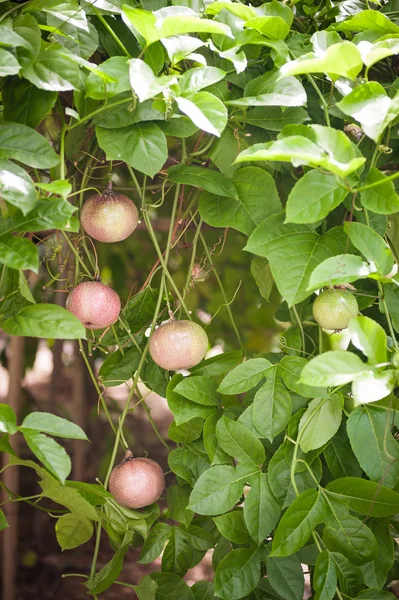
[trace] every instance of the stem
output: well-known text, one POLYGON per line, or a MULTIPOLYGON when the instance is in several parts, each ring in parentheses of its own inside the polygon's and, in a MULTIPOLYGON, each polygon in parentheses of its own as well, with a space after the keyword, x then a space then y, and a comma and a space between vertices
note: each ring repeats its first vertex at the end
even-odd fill
POLYGON ((100 13, 96 7, 92 3, 92 7, 97 17, 109 33, 115 42, 126 56, 131 59, 131 55, 110 26, 100 13))
POLYGON ((203 246, 208 260, 211 266, 216 279, 221 291, 225 304, 226 308, 228 312, 231 323, 241 349, 243 348, 243 342, 237 326, 228 300, 222 283, 212 260, 212 258, 205 240, 200 229, 199 231, 199 236, 201 240, 203 246))
POLYGON ((301 338, 302 352, 306 354, 306 347, 304 331, 302 323, 295 304, 292 308, 295 315, 297 322, 297 324, 300 330, 301 338))
POLYGON ((79 348, 84 360, 89 373, 99 397, 101 403, 103 408, 111 427, 114 434, 116 434, 116 430, 109 413, 108 408, 103 397, 103 394, 100 389, 97 381, 90 364, 86 354, 84 350, 83 344, 81 339, 79 339, 79 348))
POLYGON ((29 0, 25 2, 17 5, 13 7, 4 13, 0 18, 0 22, 1 22, 6 19, 7 15, 8 16, 17 10, 18 10, 31 2, 29 0))
POLYGON ((142 403, 147 413, 149 420, 156 435, 159 440, 164 446, 167 450, 169 452, 170 452, 170 448, 169 446, 160 433, 151 415, 151 411, 147 404, 146 403, 141 393, 137 394, 141 397, 142 401, 142 403))
POLYGON ((114 337, 116 341, 120 352, 121 352, 122 356, 124 355, 124 351, 119 339, 115 326, 112 323, 111 328, 112 332, 114 337))
POLYGON ((399 178, 399 171, 397 171, 397 172, 390 176, 383 177, 385 178, 380 180, 379 180, 359 188, 353 191, 360 192, 365 191, 365 190, 373 188, 386 183, 386 182, 394 180, 398 178, 399 178))
POLYGON ((93 278, 89 270, 80 256, 78 252, 72 243, 67 235, 62 231, 61 232, 68 245, 74 254, 77 260, 82 267, 85 272, 89 275, 92 280, 93 278))

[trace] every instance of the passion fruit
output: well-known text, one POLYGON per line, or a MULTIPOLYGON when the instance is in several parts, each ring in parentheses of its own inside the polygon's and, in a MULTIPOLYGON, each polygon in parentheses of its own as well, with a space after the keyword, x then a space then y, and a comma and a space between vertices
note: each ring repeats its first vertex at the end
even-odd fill
POLYGON ((78 318, 87 329, 102 329, 111 325, 118 319, 121 308, 121 302, 117 293, 109 287, 100 282, 95 281, 79 283, 69 295, 66 302, 66 308, 78 318))
POLYGON ((112 471, 109 482, 109 490, 119 504, 131 509, 136 509, 145 507, 157 501, 163 492, 165 485, 165 476, 160 466, 153 460, 146 458, 134 458, 131 451, 127 449, 124 459, 112 471))
POLYGON ((313 305, 313 315, 317 323, 323 328, 329 330, 342 330, 347 328, 350 320, 358 315, 359 309, 357 301, 354 295, 349 291, 345 289, 329 288, 321 292, 317 297, 313 305))
POLYGON ((152 358, 157 365, 166 370, 175 370, 188 369, 198 364, 204 357, 208 348, 208 338, 203 328, 199 325, 191 321, 185 320, 172 320, 158 327, 152 334, 149 343, 149 351, 152 358))
POLYGON ((104 193, 90 196, 83 205, 80 217, 82 226, 88 235, 101 242, 109 243, 122 241, 131 235, 136 228, 139 220, 138 211, 134 202, 127 197, 119 193, 113 191, 110 184, 104 193))

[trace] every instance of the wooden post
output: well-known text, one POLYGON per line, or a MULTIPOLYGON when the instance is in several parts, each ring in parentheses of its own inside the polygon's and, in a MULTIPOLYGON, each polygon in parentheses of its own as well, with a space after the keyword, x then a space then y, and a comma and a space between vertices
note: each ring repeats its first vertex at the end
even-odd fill
MULTIPOLYGON (((9 525, 2 533, 2 600, 15 600, 16 594, 15 584, 18 561, 18 502, 3 504, 4 512, 9 525)), ((18 416, 20 411, 21 399, 21 380, 23 375, 25 339, 21 337, 11 337, 9 345, 10 352, 8 364, 9 364, 9 378, 8 403, 18 416)), ((2 476, 4 484, 11 490, 17 494, 19 490, 19 473, 18 468, 10 468, 5 470, 2 476)), ((18 434, 11 437, 11 441, 12 445, 18 454, 18 434)))

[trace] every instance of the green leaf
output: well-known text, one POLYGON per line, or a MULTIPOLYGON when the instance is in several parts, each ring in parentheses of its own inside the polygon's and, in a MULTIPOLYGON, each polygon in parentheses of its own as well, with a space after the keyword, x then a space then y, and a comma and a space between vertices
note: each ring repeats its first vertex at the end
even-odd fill
POLYGON ((191 491, 190 486, 173 485, 168 487, 167 494, 167 500, 169 515, 170 518, 188 527, 190 524, 194 515, 193 511, 192 511, 187 508, 191 491))
POLYGON ((4 530, 5 528, 9 527, 5 516, 3 511, 0 508, 0 531, 4 530))
POLYGON ((147 46, 163 38, 188 33, 216 33, 229 36, 231 37, 231 30, 227 25, 210 20, 204 19, 200 19, 195 11, 186 7, 182 13, 179 7, 169 7, 162 10, 162 13, 153 13, 124 5, 123 10, 124 13, 137 31, 145 40, 147 46))
POLYGON ((239 196, 233 200, 225 194, 216 196, 207 192, 200 196, 200 204, 199 208, 202 219, 208 224, 215 227, 232 227, 248 235, 267 217, 281 211, 281 204, 275 183, 271 175, 258 167, 248 167, 237 170, 233 177, 233 183, 239 196))
POLYGON ((28 446, 33 453, 53 475, 54 475, 63 485, 71 470, 71 462, 69 457, 64 448, 47 436, 34 430, 26 429, 22 432, 28 446))
POLYGON ((395 386, 395 375, 393 370, 388 370, 381 372, 376 372, 371 369, 357 376, 352 383, 352 393, 355 407, 364 404, 377 401, 387 397, 393 390, 395 386))
MULTIPOLYGON (((151 323, 155 309, 159 293, 158 289, 151 288, 151 286, 146 286, 146 288, 133 296, 127 303, 121 313, 128 323, 132 333, 135 333, 146 326, 151 323)), ((166 300, 162 299, 161 309, 163 309, 166 304, 166 300)))
POLYGON ((141 357, 141 353, 135 346, 125 351, 123 354, 118 350, 109 355, 102 364, 99 370, 99 378, 105 387, 110 387, 117 386, 124 382, 132 378, 137 369, 141 357))
POLYGON ((316 593, 315 596, 315 600, 333 600, 336 592, 338 575, 336 565, 332 556, 328 551, 324 550, 317 557, 313 579, 313 586, 316 593))
POLYGON ((20 427, 20 429, 28 429, 46 433, 50 435, 71 439, 87 440, 87 437, 83 430, 77 425, 65 419, 53 414, 44 412, 30 412, 25 418, 20 427))
POLYGON ((93 594, 98 595, 110 587, 118 577, 121 572, 123 567, 124 555, 128 549, 127 545, 120 547, 109 562, 99 571, 95 574, 94 578, 86 583, 92 593, 93 594))
POLYGON ((343 77, 354 80, 363 67, 363 62, 361 54, 356 45, 348 41, 343 41, 328 47, 322 56, 312 53, 305 54, 296 60, 287 63, 281 67, 280 71, 283 76, 313 73, 326 73, 333 80, 343 77))
POLYGON ((171 573, 152 573, 151 577, 158 585, 155 596, 156 600, 193 600, 193 594, 191 590, 183 580, 178 575, 171 573))
POLYGON ((383 517, 394 516, 399 510, 399 493, 385 487, 378 483, 355 477, 345 477, 331 482, 327 485, 327 489, 330 495, 341 501, 348 503, 351 510, 370 517, 383 517))
POLYGON ((265 452, 262 444, 251 431, 239 423, 224 416, 218 421, 216 428, 216 433, 217 439, 220 445, 225 452, 236 459, 241 466, 245 466, 249 469, 259 468, 265 462, 265 452))
POLYGON ((349 438, 346 433, 346 424, 342 423, 340 428, 335 436, 330 440, 330 444, 325 448, 323 452, 328 468, 335 479, 349 476, 360 477, 362 470, 350 446, 349 438))
POLYGON ((304 591, 304 576, 299 558, 297 556, 283 557, 276 557, 268 556, 266 563, 267 572, 269 581, 274 590, 280 594, 286 600, 302 600, 304 591))
POLYGON ((181 112, 188 116, 195 125, 200 129, 219 138, 227 125, 228 114, 227 109, 222 101, 214 95, 208 92, 201 91, 194 94, 190 94, 189 98, 177 97, 176 102, 181 112))
POLYGON ((22 73, 23 77, 29 81, 38 88, 44 90, 51 92, 59 92, 79 89, 80 85, 79 67, 74 61, 70 59, 66 50, 59 44, 52 44, 42 41, 41 45, 41 49, 35 61, 23 68, 22 73))
POLYGON ((291 416, 292 410, 292 404, 291 397, 282 383, 277 367, 269 371, 266 381, 259 389, 254 397, 253 408, 253 418, 255 427, 261 434, 272 442, 275 436, 284 430, 291 416))
POLYGON ((203 419, 199 417, 196 417, 180 425, 176 425, 174 420, 169 427, 168 431, 168 435, 170 439, 178 443, 182 443, 184 444, 197 439, 201 436, 202 431, 204 423, 203 419))
POLYGON ((260 551, 255 547, 249 549, 245 548, 236 549, 227 554, 218 565, 215 574, 215 594, 223 600, 237 600, 249 594, 256 586, 260 578, 260 551))
POLYGON ((376 31, 382 35, 390 33, 399 33, 399 27, 384 14, 375 10, 362 10, 351 18, 337 24, 335 28, 341 31, 356 32, 371 30, 376 31))
POLYGON ((163 522, 155 524, 145 541, 141 551, 138 563, 143 564, 151 564, 161 553, 167 540, 168 540, 172 530, 171 526, 163 522))
POLYGON ((238 351, 225 352, 205 360, 196 366, 190 369, 191 374, 202 375, 209 377, 224 375, 237 365, 240 361, 242 357, 242 353, 239 349, 238 351))
POLYGON ((170 381, 167 386, 166 395, 169 408, 172 412, 177 425, 179 426, 196 417, 206 418, 216 410, 214 406, 205 406, 187 399, 182 395, 175 391, 176 386, 183 381, 183 375, 175 375, 170 381))
POLYGON ((396 596, 391 593, 387 591, 382 591, 378 588, 379 589, 373 589, 365 590, 359 593, 355 600, 395 600, 396 596))
POLYGON ((315 489, 308 489, 301 493, 288 508, 281 519, 279 523, 273 539, 272 550, 272 556, 289 556, 297 551, 305 545, 317 525, 324 521, 328 516, 328 512, 321 496, 315 489))
POLYGON ((254 468, 252 472, 247 469, 233 467, 224 465, 212 467, 204 472, 199 478, 195 485, 190 497, 189 508, 198 514, 213 515, 217 515, 222 514, 230 510, 238 501, 241 497, 244 485, 250 476, 256 474, 259 468, 254 468))
POLYGON ((270 131, 275 131, 280 132, 286 125, 302 123, 309 120, 309 116, 303 108, 295 107, 289 107, 284 110, 279 106, 273 106, 269 107, 257 107, 247 111, 246 123, 270 131))
POLYGON ((289 135, 285 136, 283 131, 278 140, 262 144, 255 144, 239 154, 235 162, 272 161, 280 161, 291 162, 293 166, 306 165, 314 168, 319 167, 341 177, 346 177, 360 168, 364 163, 366 158, 357 156, 355 148, 343 132, 327 127, 322 127, 318 125, 311 125, 306 131, 308 135, 289 135))
POLYGON ((369 370, 368 365, 362 362, 360 358, 351 352, 345 351, 328 351, 310 360, 304 368, 302 372, 300 382, 308 385, 321 386, 330 386, 343 385, 352 381, 356 376, 369 370))
POLYGON ((177 527, 173 527, 170 534, 168 542, 163 552, 161 565, 162 571, 175 573, 181 576, 185 575, 190 565, 192 558, 192 548, 183 531, 177 527))
POLYGON ((32 167, 44 169, 56 166, 59 162, 59 158, 55 153, 46 139, 37 132, 29 127, 18 123, 2 123, 0 126, 0 159, 6 159, 11 158, 32 167))
POLYGON ((0 193, 3 199, 10 204, 20 209, 25 216, 35 206, 37 197, 35 188, 33 182, 25 170, 15 163, 5 160, 0 160, 0 193))
POLYGON ((268 261, 263 258, 259 257, 251 260, 251 273, 255 280, 255 282, 259 288, 259 291, 263 298, 269 300, 273 287, 274 281, 268 261))
POLYGON ((385 408, 374 405, 359 406, 351 413, 347 423, 347 431, 352 448, 363 470, 372 481, 378 482, 389 488, 395 487, 399 478, 399 447, 389 430, 390 417, 389 412, 385 408))
POLYGON ((0 432, 4 433, 8 433, 12 435, 18 431, 16 416, 14 411, 10 405, 4 403, 0 403, 0 432))
POLYGON ((371 560, 375 555, 377 548, 377 544, 374 536, 369 528, 361 521, 357 518, 350 515, 347 507, 324 494, 324 497, 330 511, 330 515, 323 533, 323 542, 329 551, 342 553, 353 565, 361 565, 371 560))
POLYGON ((140 59, 133 58, 129 60, 129 76, 130 84, 140 103, 155 97, 157 96, 169 88, 171 84, 176 84, 178 81, 176 76, 165 76, 157 77, 150 66, 140 59))
POLYGON ((350 223, 346 222, 344 228, 354 246, 363 254, 368 261, 375 263, 380 275, 384 276, 390 273, 393 267, 394 261, 392 253, 388 245, 380 235, 370 227, 360 223, 350 223))
POLYGON ((384 363, 387 359, 386 351, 387 341, 387 337, 383 328, 373 320, 368 317, 360 317, 356 317, 349 322, 348 330, 351 335, 351 343, 366 356, 372 364, 384 363))
POLYGON ((71 21, 63 21, 56 17, 49 14, 47 18, 48 26, 54 28, 53 33, 55 40, 72 54, 85 59, 90 58, 97 48, 99 43, 98 34, 96 29, 90 21, 87 22, 87 30, 82 29, 71 23, 71 21))
POLYGON ((218 406, 220 401, 216 383, 212 380, 204 376, 191 376, 183 379, 178 383, 174 389, 175 392, 196 403, 206 406, 218 406))
MULTIPOLYGON (((37 473, 43 477, 43 481, 40 482, 43 496, 49 498, 56 503, 66 507, 71 512, 79 518, 83 517, 91 520, 98 521, 98 517, 96 509, 80 494, 78 490, 71 487, 63 485, 56 479, 43 470, 43 473, 37 473)), ((33 463, 35 469, 37 463, 33 463)))
POLYGON ((62 199, 44 199, 38 201, 33 209, 26 215, 21 215, 17 213, 12 217, 0 221, 0 235, 15 231, 30 232, 52 229, 57 229, 73 231, 78 231, 79 227, 79 222, 76 218, 72 217, 73 212, 76 211, 76 207, 62 199))
POLYGON ((389 98, 381 84, 374 81, 370 81, 362 84, 354 89, 339 102, 336 105, 343 113, 357 120, 360 124, 365 134, 377 143, 382 135, 384 130, 389 124, 399 114, 399 96, 396 95, 393 99, 389 98))
POLYGON ((5 77, 18 74, 21 68, 21 67, 14 55, 1 48, 0 49, 0 76, 5 77))
POLYGON ((288 198, 286 210, 286 223, 314 223, 324 218, 335 208, 343 202, 348 192, 339 183, 334 175, 321 172, 316 170, 313 170, 306 173, 294 186, 288 198))
POLYGON ((39 269, 39 259, 37 249, 31 240, 15 237, 10 234, 0 236, 0 262, 13 269, 29 269, 37 273, 39 269))
POLYGON ((339 254, 339 255, 326 259, 315 268, 310 277, 308 291, 315 290, 328 286, 345 283, 349 283, 366 278, 377 271, 376 266, 363 261, 361 257, 357 255, 347 254, 339 254))
POLYGON ((203 429, 203 434, 204 446, 212 465, 219 464, 227 464, 231 463, 231 457, 226 453, 222 449, 218 442, 216 435, 216 429, 218 421, 220 418, 220 413, 215 412, 206 419, 203 429))
POLYGON ((2 92, 4 120, 16 122, 26 125, 35 129, 48 114, 55 104, 57 97, 56 92, 41 90, 36 87, 26 80, 16 78, 9 81, 2 92))
POLYGON ((302 301, 310 295, 308 288, 311 275, 316 266, 332 256, 345 252, 345 236, 341 228, 335 227, 323 235, 318 235, 310 225, 292 225, 284 223, 285 214, 281 212, 266 219, 253 231, 244 250, 268 259, 275 282, 280 292, 287 302, 289 307, 302 301))
POLYGON ((199 67, 190 69, 184 72, 179 81, 179 85, 182 92, 197 92, 222 80, 226 76, 226 72, 218 68, 210 66, 206 66, 204 67, 199 67))
POLYGON ((171 470, 177 475, 188 482, 192 487, 202 473, 209 469, 209 460, 203 449, 203 446, 201 442, 192 442, 174 450, 168 455, 168 463, 171 470))
POLYGON ((130 90, 129 71, 128 58, 120 56, 114 56, 101 63, 99 67, 100 72, 91 72, 88 77, 86 83, 86 95, 92 98, 99 100, 113 97, 125 91, 130 90), (100 73, 105 73, 106 77, 101 77, 100 73))
POLYGON ((306 411, 301 418, 299 425, 299 436, 301 449, 306 453, 312 450, 318 449, 331 439, 336 433, 340 425, 342 417, 343 401, 343 396, 338 393, 326 398, 322 398, 311 400, 306 411))
POLYGON ((250 540, 247 528, 246 527, 242 510, 235 510, 220 516, 213 519, 221 535, 229 541, 239 544, 247 544, 250 540))
POLYGON ((62 550, 72 549, 84 544, 90 540, 93 534, 93 526, 91 522, 84 518, 80 518, 71 512, 62 516, 58 519, 55 527, 57 540, 62 550))
POLYGON ((140 600, 156 600, 156 595, 157 585, 155 581, 153 581, 149 575, 145 575, 140 581, 139 586, 134 586, 134 590, 139 599, 140 600))
POLYGON ((259 546, 267 536, 269 536, 277 524, 281 513, 281 508, 274 496, 270 486, 267 473, 260 472, 253 476, 250 481, 251 487, 250 493, 246 496, 244 503, 244 517, 246 525, 251 536, 259 546))
POLYGON ((261 358, 256 358, 247 360, 236 367, 225 376, 218 389, 220 393, 228 395, 233 395, 245 392, 253 388, 265 377, 267 372, 273 366, 267 359, 261 358))
POLYGON ((290 390, 306 398, 316 398, 327 395, 327 388, 317 388, 299 383, 299 378, 303 369, 308 361, 303 358, 295 356, 286 356, 280 360, 278 367, 279 373, 285 386, 290 390))
POLYGON ((96 126, 96 131, 98 142, 102 149, 106 152, 107 160, 121 160, 125 162, 129 165, 150 177, 154 177, 163 166, 167 158, 167 148, 165 135, 155 123, 142 123, 114 130, 96 126))
POLYGON ((281 78, 279 71, 271 71, 260 76, 250 81, 244 88, 244 97, 227 101, 226 104, 236 106, 279 106, 296 107, 306 104, 307 98, 305 90, 299 80, 294 77, 281 78))
POLYGON ((333 558, 337 569, 340 587, 343 592, 344 593, 353 597, 359 590, 364 588, 364 584, 362 570, 358 567, 350 563, 342 554, 333 552, 335 553, 330 553, 333 558))
POLYGON ((211 193, 216 194, 230 198, 238 198, 237 190, 230 180, 216 170, 197 166, 180 164, 173 166, 168 169, 168 179, 175 183, 183 184, 201 188, 211 193))
POLYGON ((2 327, 4 331, 10 335, 56 339, 85 339, 85 328, 75 316, 61 306, 50 304, 35 304, 24 308, 15 316, 8 319, 2 322, 2 327))
POLYGON ((368 523, 377 541, 378 549, 373 561, 365 564, 362 568, 366 584, 370 587, 382 588, 385 584, 388 574, 394 563, 395 559, 394 542, 390 532, 390 519, 373 519, 368 523))
POLYGON ((365 186, 379 182, 376 186, 361 192, 361 200, 364 207, 373 212, 379 214, 389 214, 399 212, 399 197, 392 181, 386 181, 387 176, 378 169, 374 167, 369 172, 366 180, 365 181, 365 186))

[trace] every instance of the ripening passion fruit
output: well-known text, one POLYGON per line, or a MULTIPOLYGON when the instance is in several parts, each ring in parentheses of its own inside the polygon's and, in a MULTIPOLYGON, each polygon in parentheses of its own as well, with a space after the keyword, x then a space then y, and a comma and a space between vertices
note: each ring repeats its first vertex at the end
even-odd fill
POLYGON ((354 295, 349 290, 334 288, 328 288, 321 292, 317 297, 313 305, 313 315, 317 323, 323 328, 329 330, 342 330, 347 328, 350 320, 358 315, 359 309, 357 301, 354 295))
POLYGON ((113 324, 118 319, 121 308, 121 302, 117 293, 109 287, 102 283, 94 281, 80 283, 76 286, 69 295, 66 302, 66 308, 78 318, 87 329, 103 329, 113 324))
POLYGON ((110 184, 103 194, 96 194, 89 197, 83 205, 80 217, 82 226, 88 235, 99 241, 109 243, 122 241, 128 237, 136 229, 138 222, 138 212, 135 203, 127 197, 112 190, 112 184, 110 184))
POLYGON ((160 466, 152 460, 147 458, 134 458, 131 451, 127 449, 124 459, 112 471, 109 482, 109 490, 119 504, 131 509, 136 509, 145 507, 157 501, 163 492, 165 485, 165 479, 164 474, 160 466))
POLYGON ((158 327, 152 334, 149 343, 149 351, 152 358, 157 365, 166 370, 175 370, 188 369, 198 364, 204 357, 208 348, 208 338, 203 328, 199 325, 191 321, 185 320, 172 320, 158 327))

